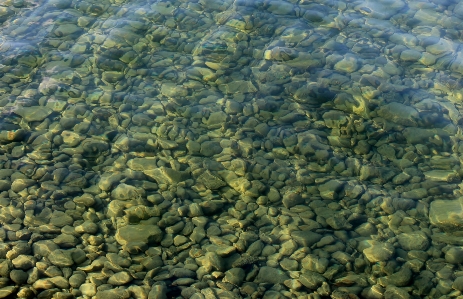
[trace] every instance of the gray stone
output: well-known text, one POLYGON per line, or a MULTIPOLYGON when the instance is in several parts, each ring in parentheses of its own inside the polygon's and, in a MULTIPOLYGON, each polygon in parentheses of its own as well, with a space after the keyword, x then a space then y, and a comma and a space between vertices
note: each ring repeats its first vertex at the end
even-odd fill
POLYGON ((12 182, 11 187, 12 191, 17 192, 19 192, 23 190, 36 184, 36 181, 31 179, 27 179, 19 178, 20 179, 16 179, 12 182))
POLYGON ((69 289, 70 286, 68 280, 65 278, 61 276, 50 277, 50 282, 54 284, 53 285, 60 289, 69 289))
POLYGON ((137 199, 144 195, 146 193, 141 188, 137 188, 133 186, 122 183, 117 186, 111 193, 111 198, 118 200, 128 200, 137 199))
POLYGON ((310 271, 306 271, 299 277, 299 281, 306 287, 311 290, 314 290, 321 286, 326 280, 321 274, 314 272, 310 271))
POLYGON ((167 287, 164 285, 153 285, 148 295, 148 299, 167 299, 167 287))
POLYGON ((306 201, 304 199, 299 193, 291 192, 287 192, 289 193, 285 193, 283 196, 282 202, 285 207, 288 208, 288 209, 297 205, 302 204, 306 201))
POLYGON ((436 200, 432 201, 430 207, 429 212, 429 216, 431 224, 445 230, 457 230, 463 228, 463 210, 462 206, 463 200, 463 196, 458 199, 454 200, 436 200))
POLYGON ((262 298, 263 299, 284 299, 285 297, 280 292, 271 290, 269 290, 265 292, 262 298))
POLYGON ((408 61, 412 62, 417 61, 420 59, 422 55, 421 52, 414 50, 409 49, 402 51, 400 55, 400 59, 404 61, 408 61))
POLYGON ((48 257, 49 254, 53 251, 59 248, 59 246, 52 241, 50 240, 41 240, 34 242, 32 245, 32 250, 34 255, 40 255, 38 256, 48 257))
POLYGON ((186 172, 182 171, 174 170, 174 169, 162 166, 153 170, 145 170, 144 173, 145 174, 150 177, 154 179, 159 184, 176 184, 181 182, 184 181, 189 178, 189 176, 186 172))
POLYGON ((190 240, 198 244, 202 241, 201 240, 205 238, 206 237, 206 233, 204 229, 205 228, 199 227, 195 227, 193 230, 192 234, 189 236, 190 240))
POLYGON ((49 223, 54 226, 59 227, 69 226, 73 224, 74 220, 72 217, 65 213, 61 211, 54 211, 52 215, 49 223))
POLYGON ((243 194, 244 193, 251 188, 251 183, 247 179, 243 177, 239 177, 231 180, 227 182, 230 186, 231 187, 238 192, 243 194))
POLYGON ((402 193, 402 197, 407 198, 420 200, 425 198, 428 194, 427 190, 424 188, 418 188, 416 189, 415 189, 408 191, 402 193))
POLYGON ((99 180, 98 186, 101 190, 105 191, 109 191, 110 190, 123 179, 123 175, 119 173, 103 173, 100 177, 100 182, 99 180))
POLYGON ((227 120, 227 115, 225 112, 221 111, 217 111, 210 114, 208 120, 207 118, 206 124, 209 129, 216 129, 222 127, 222 126, 227 120))
POLYGON ((447 250, 445 254, 445 261, 451 264, 459 264, 463 263, 463 247, 451 247, 451 248, 447 250))
POLYGON ((400 234, 397 236, 399 244, 401 245, 402 249, 409 251, 410 250, 426 250, 430 244, 429 238, 428 237, 424 232, 418 231, 417 232, 405 233, 400 234))
POLYGON ((458 276, 460 277, 457 277, 454 281, 452 285, 452 288, 459 291, 463 291, 463 276, 458 276))
POLYGON ((323 236, 319 234, 308 230, 303 230, 305 231, 295 231, 291 232, 291 236, 293 240, 294 240, 300 245, 306 247, 310 247, 314 244, 318 242, 322 237, 323 236))
POLYGON ((289 277, 284 271, 271 267, 265 266, 260 268, 257 276, 254 281, 256 283, 262 283, 279 284, 283 284, 284 281, 289 279, 289 277))
POLYGON ((181 278, 195 278, 196 276, 196 272, 193 271, 188 269, 182 268, 175 268, 169 271, 174 277, 181 278))
POLYGON ((247 254, 250 256, 259 256, 261 253, 265 245, 261 240, 257 240, 250 245, 246 251, 246 255, 247 254))
POLYGON ((48 255, 48 258, 53 265, 60 267, 70 267, 74 265, 74 261, 72 258, 72 250, 69 250, 57 249, 53 251, 48 255))
POLYGON ((399 271, 388 276, 378 278, 378 282, 381 286, 386 287, 390 285, 400 287, 407 286, 409 283, 412 277, 412 272, 407 266, 403 266, 399 271))
POLYGON ((119 255, 115 253, 110 252, 106 254, 106 256, 109 260, 110 262, 119 266, 127 268, 130 267, 131 263, 131 261, 130 260, 119 255))
POLYGON ((407 141, 407 143, 412 144, 418 144, 422 143, 426 144, 430 140, 428 139, 436 135, 440 136, 442 138, 448 138, 451 134, 455 134, 453 130, 450 128, 445 130, 436 128, 437 129, 426 129, 414 127, 406 127, 402 132, 407 141))
POLYGON ((205 171, 205 172, 201 174, 198 178, 198 182, 202 183, 208 188, 214 190, 221 188, 221 187, 226 186, 226 183, 219 177, 213 174, 208 170, 205 171))
POLYGON ((455 171, 451 170, 434 170, 426 172, 423 173, 426 179, 433 180, 431 181, 448 182, 448 183, 460 181, 461 179, 457 173, 455 171))
POLYGON ((3 277, 8 278, 10 275, 11 269, 12 271, 13 266, 10 260, 2 260, 4 261, 0 262, 0 276, 3 277))
POLYGON ((301 262, 302 268, 309 270, 313 272, 324 273, 327 269, 329 264, 329 260, 325 258, 321 258, 317 256, 312 254, 308 254, 301 262))
POLYGON ((75 231, 78 233, 82 234, 86 233, 94 235, 95 234, 98 232, 98 225, 92 222, 92 221, 87 220, 82 223, 82 224, 75 227, 75 231))
POLYGON ((85 251, 79 248, 75 248, 77 249, 74 249, 71 255, 72 258, 75 264, 79 265, 80 264, 87 260, 87 259, 85 251))
POLYGON ((331 180, 327 182, 318 186, 318 189, 320 193, 320 196, 324 199, 330 200, 334 200, 338 199, 338 193, 342 188, 344 184, 345 183, 337 180, 331 180))
POLYGON ((15 110, 14 112, 22 117, 26 122, 41 121, 42 121, 50 115, 53 111, 53 110, 47 107, 39 106, 32 106, 30 107, 21 107, 15 110))
POLYGON ((363 241, 359 244, 360 249, 368 260, 372 263, 383 261, 389 261, 395 252, 395 249, 392 244, 388 243, 382 243, 377 241, 369 240, 363 241), (362 251, 362 247, 364 248, 362 251))
POLYGON ((287 271, 296 271, 299 269, 299 265, 297 261, 288 258, 284 258, 280 263, 281 268, 287 271))
POLYGON ((223 271, 225 267, 225 263, 222 257, 220 257, 217 253, 213 252, 208 252, 203 256, 205 257, 200 258, 203 267, 207 269, 214 269, 218 271, 223 271))
POLYGON ((256 88, 251 81, 237 80, 235 80, 231 82, 226 84, 219 85, 220 90, 229 94, 243 93, 247 93, 256 92, 257 90, 256 88))
POLYGON ((17 292, 17 286, 7 286, 0 289, 0 298, 10 298, 10 294, 11 296, 16 290, 17 292))
POLYGON ((91 283, 83 283, 79 288, 83 295, 91 297, 95 296, 97 291, 96 289, 96 285, 95 285, 91 283))
POLYGON ((60 234, 59 236, 53 239, 53 243, 54 242, 62 248, 72 248, 77 247, 75 246, 81 242, 77 239, 77 238, 72 235, 66 234, 60 234))
POLYGON ((79 205, 84 205, 82 206, 90 207, 94 205, 95 204, 95 200, 93 196, 90 194, 86 193, 81 196, 75 197, 74 196, 73 202, 79 205))
POLYGON ((228 282, 235 285, 240 286, 241 286, 246 275, 246 274, 243 269, 239 268, 233 268, 225 272, 225 276, 223 280, 224 282, 228 282))
POLYGON ((115 237, 117 242, 122 245, 126 245, 129 243, 141 242, 147 244, 155 242, 157 243, 161 241, 163 236, 163 233, 159 227, 155 225, 147 225, 140 224, 136 225, 128 225, 117 229, 115 237))
POLYGON ((158 167, 157 163, 158 159, 154 157, 147 157, 145 158, 136 158, 132 159, 127 162, 127 165, 130 169, 138 171, 152 170, 158 168, 158 167))
POLYGON ((195 282, 195 280, 191 278, 179 278, 172 282, 172 285, 175 286, 189 286, 195 282))
POLYGON ((21 285, 26 283, 28 279, 29 275, 25 271, 21 270, 12 270, 10 273, 10 279, 15 283, 18 285, 21 285))
POLYGON ((334 69, 336 69, 336 70, 348 73, 351 73, 356 71, 358 67, 358 63, 357 58, 353 55, 347 55, 344 57, 334 65, 334 69))
POLYGON ((85 282, 86 278, 84 272, 77 272, 69 277, 69 283, 72 287, 77 288, 78 288, 85 282))
POLYGON ((95 294, 95 299, 127 299, 131 297, 130 292, 126 289, 111 289, 113 290, 109 290, 97 291, 96 296, 95 294))
POLYGON ((209 157, 213 156, 222 152, 222 147, 221 147, 219 142, 213 141, 205 141, 201 143, 200 154, 204 156, 209 157))
POLYGON ((407 290, 397 287, 390 285, 386 287, 386 291, 384 293, 384 298, 387 299, 407 299, 411 298, 411 297, 407 290))
POLYGON ((12 262, 13 265, 16 269, 27 270, 35 266, 36 260, 33 256, 25 255, 19 255, 19 256, 13 259, 12 262))
POLYGON ((384 157, 392 161, 396 159, 396 153, 394 147, 388 144, 383 144, 377 148, 378 153, 379 153, 384 157))
POLYGON ((132 276, 128 273, 124 271, 116 273, 109 278, 108 281, 109 284, 118 286, 126 284, 132 281, 133 280, 132 276))
POLYGON ((346 115, 344 112, 336 110, 331 110, 329 111, 324 113, 322 117, 325 122, 325 125, 329 128, 335 129, 339 128, 347 123, 348 120, 346 115))

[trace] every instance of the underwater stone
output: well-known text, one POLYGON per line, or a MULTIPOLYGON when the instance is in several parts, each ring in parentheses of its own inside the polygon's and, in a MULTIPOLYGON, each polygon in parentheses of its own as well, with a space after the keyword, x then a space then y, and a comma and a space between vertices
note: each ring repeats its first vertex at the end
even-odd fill
POLYGON ((47 107, 39 106, 34 106, 30 107, 23 107, 17 108, 14 112, 22 117, 25 121, 29 122, 36 121, 42 121, 50 115, 53 111, 53 110, 47 107))

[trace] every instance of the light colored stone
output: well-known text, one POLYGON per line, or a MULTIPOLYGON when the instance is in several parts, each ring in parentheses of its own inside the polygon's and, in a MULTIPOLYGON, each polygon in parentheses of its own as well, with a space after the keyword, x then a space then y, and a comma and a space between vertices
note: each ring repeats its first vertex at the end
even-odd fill
POLYGON ((436 226, 442 229, 449 230, 457 230, 463 228, 463 206, 462 208, 463 200, 463 196, 458 199, 454 200, 435 200, 431 202, 429 212, 429 216, 431 224, 436 226))
POLYGON ((128 243, 141 242, 147 244, 154 242, 161 242, 163 234, 161 230, 158 226, 154 225, 147 225, 139 224, 137 225, 128 225, 117 229, 115 237, 117 242, 122 245, 127 245, 128 243))
POLYGON ((21 107, 15 110, 14 112, 22 117, 26 122, 41 121, 42 121, 50 115, 53 111, 53 110, 47 107, 41 106, 32 106, 30 107, 21 107))

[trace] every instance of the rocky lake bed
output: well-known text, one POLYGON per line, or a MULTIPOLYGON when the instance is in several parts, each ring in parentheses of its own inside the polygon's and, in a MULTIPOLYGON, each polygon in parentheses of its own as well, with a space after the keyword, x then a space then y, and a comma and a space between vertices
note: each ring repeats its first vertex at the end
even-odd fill
POLYGON ((239 298, 352 299, 463 298, 463 195, 462 186, 463 2, 448 0, 366 0, 352 1, 318 0, 194 1, 114 0, 3 0, 0 9, 0 298, 190 299, 239 298))

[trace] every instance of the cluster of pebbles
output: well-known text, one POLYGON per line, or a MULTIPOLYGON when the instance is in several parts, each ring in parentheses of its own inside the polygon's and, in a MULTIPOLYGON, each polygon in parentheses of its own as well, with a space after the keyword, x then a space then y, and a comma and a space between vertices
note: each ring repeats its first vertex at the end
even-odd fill
POLYGON ((463 136, 461 127, 463 56, 462 52, 463 2, 447 0, 367 0, 361 1, 309 0, 193 0, 166 1, 136 0, 3 0, 0 5, 0 267, 0 298, 94 298, 98 299, 229 298, 374 298, 463 298, 463 209, 461 156, 463 152, 463 136))

